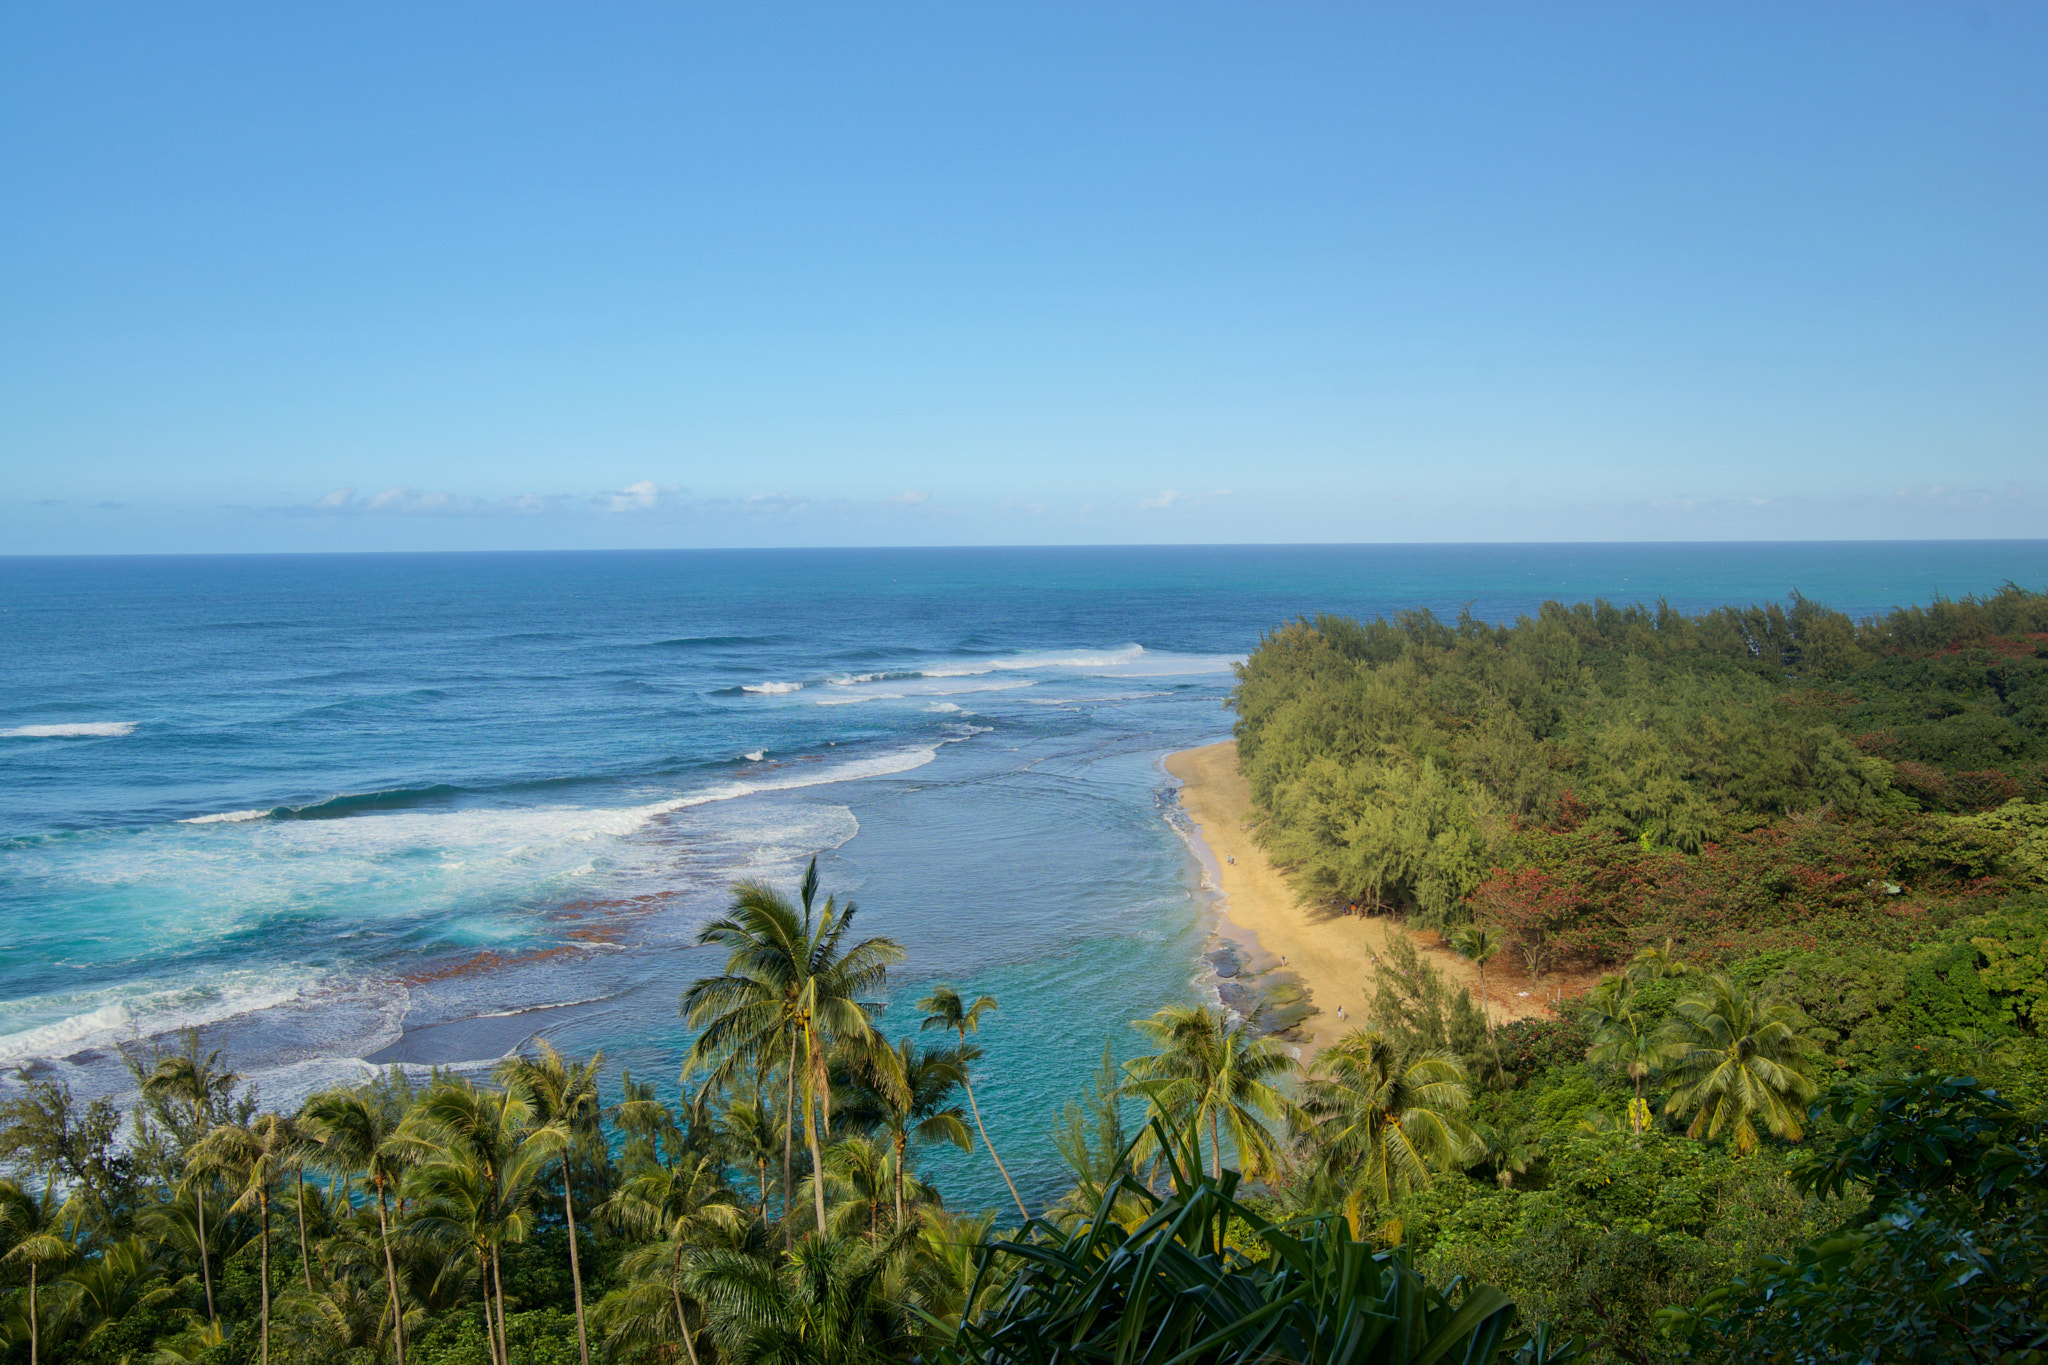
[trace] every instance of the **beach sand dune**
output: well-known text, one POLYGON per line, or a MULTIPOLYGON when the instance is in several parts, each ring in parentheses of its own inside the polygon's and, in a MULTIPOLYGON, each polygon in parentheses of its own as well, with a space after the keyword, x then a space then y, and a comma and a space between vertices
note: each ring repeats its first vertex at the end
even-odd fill
MULTIPOLYGON (((1247 784, 1238 767, 1234 740, 1168 755, 1165 769, 1182 783, 1180 801, 1213 856, 1226 900, 1220 933, 1241 942, 1252 943, 1300 977, 1320 1010, 1301 1026, 1311 1036, 1304 1057, 1362 1025, 1370 996, 1373 959, 1386 951, 1392 936, 1409 933, 1391 918, 1351 916, 1300 905, 1294 888, 1253 840, 1248 827, 1255 817, 1247 784)), ((1498 959, 1487 968, 1488 1008, 1495 1021, 1550 1015, 1541 1000, 1549 991, 1530 984, 1514 964, 1498 959)), ((1479 975, 1474 966, 1445 947, 1435 933, 1409 934, 1425 959, 1480 999, 1479 975)))

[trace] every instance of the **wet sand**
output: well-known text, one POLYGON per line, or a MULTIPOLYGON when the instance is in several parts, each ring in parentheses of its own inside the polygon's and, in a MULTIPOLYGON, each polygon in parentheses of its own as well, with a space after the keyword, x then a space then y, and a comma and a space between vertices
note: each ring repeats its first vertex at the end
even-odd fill
MULTIPOLYGON (((1303 980, 1320 1010, 1300 1027, 1311 1036, 1304 1057, 1360 1026, 1370 997, 1372 958, 1385 952, 1392 935, 1408 932, 1386 917, 1360 917, 1299 904, 1294 886, 1273 866, 1246 828, 1255 818, 1248 787, 1238 768, 1234 740, 1167 755, 1165 769, 1182 783, 1180 801, 1215 860, 1214 872, 1225 896, 1223 936, 1254 944, 1303 980)), ((1535 991, 1525 997, 1515 993, 1530 986, 1511 965, 1496 958, 1487 971, 1488 1008, 1495 1020, 1549 1015, 1535 991)), ((1411 935, 1424 958, 1480 1000, 1479 975, 1470 963, 1443 947, 1434 932, 1411 935)))

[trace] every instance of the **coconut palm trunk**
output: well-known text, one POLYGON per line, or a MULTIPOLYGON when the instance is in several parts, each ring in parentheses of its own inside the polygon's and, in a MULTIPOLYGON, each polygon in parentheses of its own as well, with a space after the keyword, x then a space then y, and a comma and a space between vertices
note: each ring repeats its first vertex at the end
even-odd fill
POLYGON ((590 1365, 580 1273, 571 1187, 569 1154, 565 1149, 561 1162, 564 1187, 564 1205, 568 1234, 573 1297, 576 1316, 579 1352, 581 1365, 590 1365))
POLYGON ((498 1324, 498 1344, 500 1365, 509 1365, 509 1345, 502 1279, 502 1272, 498 1247, 494 1241, 491 1250, 491 1264, 497 1308, 498 1324))
POLYGON ((31 1365, 39 1365, 38 1281, 38 1267, 31 1261, 31 1278, 29 1300, 29 1320, 31 1340, 31 1365))
POLYGON ((978 1133, 984 1146, 1005 1182, 1023 1219, 1028 1223, 1030 1216, 1013 1181, 987 1135, 971 1084, 963 1080, 963 1088, 967 1095, 978 1133))
POLYGON ((261 1242, 260 1247, 260 1284, 261 1302, 260 1325, 260 1359, 263 1365, 268 1364, 268 1340, 270 1320, 270 1229, 268 1187, 259 1190, 258 1197, 261 1242))
POLYGON ((477 1245, 482 1292, 482 1302, 485 1313, 487 1339, 492 1365, 503 1365, 500 1330, 496 1314, 495 1302, 491 1287, 491 1264, 483 1244, 477 1245))
POLYGON ((296 1206, 300 1257, 306 1290, 310 1297, 314 1292, 310 1273, 311 1247, 306 1233, 304 1168, 302 1162, 294 1165, 297 1188, 296 1206))
POLYGON ((907 1129, 899 1129, 894 1138, 894 1175, 895 1229, 900 1230, 904 1221, 904 1167, 907 1157, 907 1129))
POLYGON ((822 1237, 826 1234, 827 1221, 824 1194, 824 1176, 814 1101, 813 1078, 808 1072, 821 1064, 815 1042, 807 1039, 807 1052, 810 1064, 807 1070, 804 1098, 804 1124, 806 1141, 813 1164, 813 1191, 818 1234, 822 1237))
POLYGON ((676 1238, 671 1281, 671 1291, 678 1322, 678 1330, 692 1365, 700 1365, 693 1341, 680 1292, 682 1241, 676 1238))
POLYGON ((209 1323, 218 1323, 211 1280, 209 1246, 204 1215, 204 1192, 203 1181, 195 1180, 193 1188, 194 1194, 201 1265, 209 1323))
POLYGON ((796 1119, 796 1105, 795 1101, 796 1071, 795 1058, 791 1057, 785 1087, 785 1138, 783 1148, 782 1187, 783 1201, 781 1211, 784 1222, 784 1239, 786 1248, 792 1242, 793 1232, 789 1222, 793 1203, 793 1149, 796 1119))
POLYGON ((380 1228, 380 1240, 383 1251, 392 1316, 396 1365, 404 1365, 403 1313, 389 1231, 389 1222, 385 1188, 381 1184, 377 1187, 380 1228))

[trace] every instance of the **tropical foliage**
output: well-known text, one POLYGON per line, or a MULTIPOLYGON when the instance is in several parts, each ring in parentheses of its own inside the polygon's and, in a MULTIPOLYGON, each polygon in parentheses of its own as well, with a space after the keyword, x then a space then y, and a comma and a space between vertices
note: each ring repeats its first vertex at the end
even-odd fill
POLYGON ((1239 676, 1240 750, 1270 846, 1310 901, 1335 896, 1441 930, 1499 997, 1542 980, 1556 1016, 1503 1022, 1450 980, 1428 939, 1396 934, 1361 972, 1371 1002, 1357 1029, 1301 1060, 1252 1015, 1178 1004, 1139 1020, 1050 1127, 1066 1176, 1017 1180, 983 1124, 981 1033, 1000 1018, 993 998, 941 984, 923 991, 915 1036, 896 1036, 882 1007, 902 946, 855 932, 856 907, 822 895, 815 863, 794 894, 748 882, 700 936, 724 961, 679 1000, 692 1039, 683 1075, 656 1085, 539 1043, 485 1076, 392 1070, 277 1111, 194 1037, 128 1048, 136 1092, 127 1110, 25 1073, 0 1098, 0 1360, 227 1364, 564 1365, 604 1362, 1092 1362, 2041 1359, 2048 972, 2048 598, 2015 588, 1855 624, 1812 603, 1706 613, 1559 605, 1507 628, 1431 617, 1298 623, 1266 639, 1239 676), (995 1168, 1017 1216, 946 1207, 925 1159, 948 1147, 995 1168))
POLYGON ((854 908, 819 898, 815 865, 793 899, 748 883, 703 938, 728 950, 724 970, 689 987, 680 1008, 703 1027, 674 1095, 539 1042, 481 1078, 397 1070, 310 1098, 293 1113, 264 1110, 223 1059, 196 1040, 131 1055, 143 1106, 134 1114, 74 1102, 62 1086, 28 1080, 1 1118, 0 1145, 18 1178, 0 1182, 0 1351, 40 1360, 523 1365, 528 1361, 851 1362, 976 1359, 1299 1360, 1565 1359, 1539 1324, 1532 1335, 1505 1294, 1463 1280, 1436 1289, 1383 1234, 1388 1201, 1497 1152, 1502 1170, 1528 1171, 1528 1144, 1488 1145, 1465 1120, 1473 1092, 1462 1061, 1361 1031, 1337 1045, 1310 1075, 1251 1019, 1177 1005, 1133 1024, 1151 1050, 1104 1069, 1061 1141, 1073 1182, 1005 1233, 991 1216, 948 1211, 917 1163, 931 1148, 988 1146, 970 1090, 977 1035, 997 1003, 940 985, 922 999, 926 1039, 883 1037, 876 1003, 900 948, 849 934, 854 908), (1126 1107, 1147 1117, 1127 1136, 1126 1107))

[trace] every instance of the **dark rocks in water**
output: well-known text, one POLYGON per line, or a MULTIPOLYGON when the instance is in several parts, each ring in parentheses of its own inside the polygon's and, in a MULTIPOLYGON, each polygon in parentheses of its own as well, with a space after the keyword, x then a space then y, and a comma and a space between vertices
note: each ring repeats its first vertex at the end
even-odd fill
MULTIPOLYGON (((1222 980, 1217 986, 1218 997, 1227 1008, 1254 1022, 1255 1029, 1262 1034, 1284 1036, 1298 1031, 1298 1026, 1310 1016, 1320 1012, 1313 1004, 1308 990, 1289 974, 1277 974, 1253 983, 1235 980, 1222 980)), ((1289 1037, 1287 1041, 1303 1041, 1297 1037, 1289 1037)))
POLYGON ((1262 993, 1252 986, 1238 981, 1222 981, 1217 988, 1219 997, 1224 1005, 1242 1015, 1249 1017, 1263 1002, 1262 993))
POLYGON ((1234 978, 1242 972, 1245 964, 1242 952, 1238 945, 1226 941, 1220 944, 1206 955, 1216 975, 1221 978, 1234 978))
POLYGON ((1321 1012, 1313 1005, 1308 989, 1296 983, 1277 982, 1267 987, 1265 995, 1264 1007, 1259 1016, 1259 1024, 1264 1033, 1281 1034, 1294 1029, 1312 1015, 1321 1012))
POLYGON ((104 1059, 107 1054, 97 1049, 89 1047, 67 1057, 66 1061, 75 1065, 84 1065, 104 1059))

